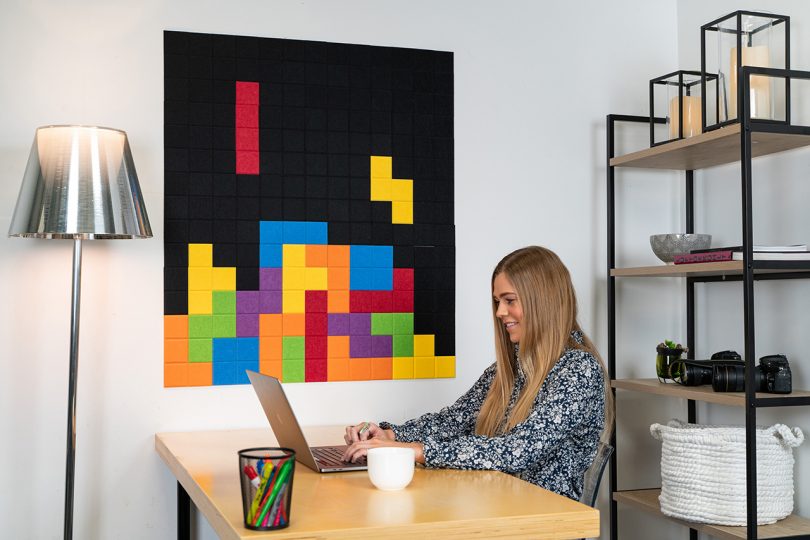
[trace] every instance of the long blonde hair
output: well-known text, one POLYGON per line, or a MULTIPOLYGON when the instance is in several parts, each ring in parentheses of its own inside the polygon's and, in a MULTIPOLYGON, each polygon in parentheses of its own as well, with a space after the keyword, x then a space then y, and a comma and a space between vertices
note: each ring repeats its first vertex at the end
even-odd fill
POLYGON ((543 247, 529 246, 508 254, 496 266, 492 275, 492 287, 498 274, 504 273, 514 286, 523 312, 522 333, 519 345, 519 358, 503 324, 497 316, 498 306, 494 298, 492 304, 497 362, 495 377, 480 410, 476 424, 476 434, 492 436, 507 432, 526 419, 531 411, 536 397, 546 377, 566 348, 580 349, 591 353, 601 365, 605 382, 605 427, 602 438, 608 438, 612 430, 613 414, 613 399, 605 366, 594 345, 582 331, 577 321, 577 304, 575 292, 568 270, 555 253, 543 247), (526 381, 509 415, 505 418, 515 380, 517 361, 526 377, 526 381), (582 333, 582 344, 571 338, 572 330, 582 333))

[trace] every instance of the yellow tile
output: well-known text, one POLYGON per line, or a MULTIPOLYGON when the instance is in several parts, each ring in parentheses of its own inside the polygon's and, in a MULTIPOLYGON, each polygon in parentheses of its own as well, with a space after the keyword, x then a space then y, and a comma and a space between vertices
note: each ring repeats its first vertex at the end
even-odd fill
POLYGON ((413 202, 393 201, 392 204, 392 224, 413 224, 413 202))
POLYGON ((455 356, 436 356, 436 378, 455 378, 455 356))
POLYGON ((390 201, 392 196, 392 181, 389 179, 376 178, 372 177, 370 183, 370 201, 390 201))
POLYGON ((212 291, 212 267, 188 267, 188 291, 212 291))
POLYGON ((305 290, 328 290, 328 268, 306 268, 304 273, 305 277, 305 290))
POLYGON ((305 290, 284 290, 282 298, 282 313, 305 313, 305 290))
POLYGON ((395 179, 391 181, 391 201, 413 202, 413 181, 408 179, 401 180, 399 179, 395 179))
POLYGON ((289 267, 285 265, 282 271, 282 288, 285 292, 291 290, 297 290, 302 291, 306 288, 305 269, 300 267, 289 267))
POLYGON ((371 156, 370 166, 371 170, 371 178, 377 178, 392 179, 392 157, 388 156, 371 156))
POLYGON ((436 378, 436 361, 434 357, 414 357, 414 378, 436 378))
POLYGON ((214 267, 212 270, 212 290, 231 291, 236 291, 236 267, 214 267))
POLYGON ((212 314, 212 291, 189 291, 188 296, 188 314, 212 314))
POLYGON ((414 359, 409 357, 393 357, 393 379, 410 379, 414 378, 414 359))
POLYGON ((282 247, 283 267, 306 267, 306 245, 300 244, 284 244, 282 247))
POLYGON ((434 357, 434 346, 435 340, 434 335, 414 335, 414 357, 434 357))
POLYGON ((189 258, 188 267, 212 267, 212 244, 189 244, 188 253, 189 258))

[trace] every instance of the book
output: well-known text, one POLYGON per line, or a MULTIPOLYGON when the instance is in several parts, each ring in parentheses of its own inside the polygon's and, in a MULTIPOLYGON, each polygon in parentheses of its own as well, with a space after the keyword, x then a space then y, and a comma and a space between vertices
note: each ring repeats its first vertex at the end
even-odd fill
POLYGON ((673 262, 677 265, 680 264, 687 264, 709 262, 730 261, 735 253, 732 250, 726 249, 724 250, 706 252, 695 252, 675 255, 673 262))
MULTIPOLYGON (((794 252, 808 252, 807 245, 805 244, 796 244, 792 245, 753 245, 753 252, 777 252, 781 253, 794 252)), ((725 251, 741 252, 743 250, 743 246, 739 245, 737 246, 733 246, 699 249, 691 250, 691 254, 725 251)))
MULTIPOLYGON (((789 251, 785 252, 753 252, 753 260, 773 260, 777 261, 806 260, 810 260, 810 252, 806 251, 792 252, 789 251)), ((732 252, 733 260, 743 260, 743 252, 732 252)))

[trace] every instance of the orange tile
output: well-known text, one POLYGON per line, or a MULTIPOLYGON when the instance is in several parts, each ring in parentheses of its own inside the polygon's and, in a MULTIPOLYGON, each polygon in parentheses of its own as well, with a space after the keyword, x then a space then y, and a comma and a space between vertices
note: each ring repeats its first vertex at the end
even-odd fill
POLYGON ((282 327, 282 314, 259 314, 259 336, 283 336, 282 327))
POLYGON ((335 290, 349 290, 350 280, 350 269, 347 267, 328 267, 327 284, 328 290, 332 291, 335 290))
POLYGON ((164 315, 164 338, 188 338, 188 315, 164 315))
POLYGON ((349 373, 349 358, 329 358, 327 361, 327 381, 346 381, 350 380, 349 373))
POLYGON ((350 359, 348 363, 349 365, 349 376, 350 380, 370 380, 371 376, 371 358, 358 358, 356 359, 350 359))
POLYGON ((164 362, 169 363, 188 363, 188 339, 168 339, 164 339, 164 362))
POLYGON ((393 378, 392 358, 370 358, 371 370, 370 378, 376 380, 390 380, 393 378))
POLYGON ((259 356, 260 362, 267 361, 281 361, 282 357, 282 336, 271 337, 263 336, 259 338, 259 356))
POLYGON ((188 382, 189 386, 210 386, 213 384, 212 369, 213 364, 209 362, 204 363, 190 363, 188 366, 188 382))
POLYGON ((273 360, 271 361, 260 361, 259 367, 260 369, 260 373, 274 377, 280 380, 282 379, 282 360, 273 360))
POLYGON ((348 290, 334 291, 336 290, 329 290, 327 298, 327 309, 329 313, 350 313, 350 295, 348 290))
POLYGON ((306 245, 306 266, 311 268, 314 267, 328 267, 328 245, 306 245))
POLYGON ((282 315, 282 336, 305 336, 305 313, 286 313, 282 315))
POLYGON ((327 336, 327 358, 348 358, 350 349, 350 336, 327 336))
POLYGON ((168 363, 164 365, 164 387, 177 387, 188 386, 188 364, 168 363))
POLYGON ((328 245, 328 267, 350 267, 350 247, 347 245, 328 245))

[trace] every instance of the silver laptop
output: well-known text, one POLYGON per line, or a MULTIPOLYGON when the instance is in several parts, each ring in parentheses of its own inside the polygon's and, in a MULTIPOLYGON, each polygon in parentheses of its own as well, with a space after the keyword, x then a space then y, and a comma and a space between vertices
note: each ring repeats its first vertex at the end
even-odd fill
POLYGON ((269 422, 280 446, 289 448, 295 451, 297 461, 318 472, 325 473, 347 471, 365 470, 367 466, 364 458, 356 463, 341 461, 346 445, 314 447, 309 446, 279 381, 274 377, 247 370, 247 374, 263 408, 269 422))

